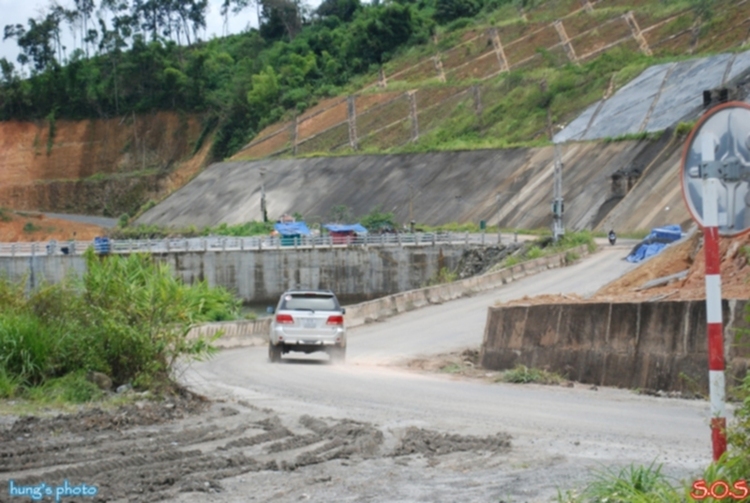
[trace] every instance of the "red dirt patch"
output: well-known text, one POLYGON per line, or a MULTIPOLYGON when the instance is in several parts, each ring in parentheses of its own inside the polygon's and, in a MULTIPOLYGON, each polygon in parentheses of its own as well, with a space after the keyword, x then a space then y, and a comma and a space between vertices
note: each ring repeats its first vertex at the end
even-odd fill
POLYGON ((74 240, 90 240, 105 233, 105 229, 99 226, 46 217, 42 214, 16 213, 5 210, 0 215, 0 242, 41 242, 53 240, 61 241, 74 240))

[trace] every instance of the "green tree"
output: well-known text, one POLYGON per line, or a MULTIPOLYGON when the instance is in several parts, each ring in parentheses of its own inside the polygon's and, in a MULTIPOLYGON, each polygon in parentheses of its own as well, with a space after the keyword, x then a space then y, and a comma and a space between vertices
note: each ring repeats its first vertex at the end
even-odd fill
POLYGON ((436 0, 436 4, 434 18, 439 24, 444 24, 460 18, 475 16, 481 9, 482 5, 480 0, 436 0))

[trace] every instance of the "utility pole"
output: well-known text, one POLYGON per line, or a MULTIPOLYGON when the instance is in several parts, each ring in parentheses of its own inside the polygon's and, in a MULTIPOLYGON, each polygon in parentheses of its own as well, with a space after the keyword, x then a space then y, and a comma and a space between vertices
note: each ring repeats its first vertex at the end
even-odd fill
POLYGON ((410 222, 414 220, 413 217, 413 187, 410 183, 408 186, 409 190, 409 220, 410 222))
POLYGON ((265 174, 265 167, 261 165, 260 169, 261 187, 261 201, 260 206, 261 204, 262 221, 267 224, 268 221, 266 201, 266 195, 264 182, 265 174))
POLYGON ((552 214, 553 212, 553 238, 554 242, 558 242, 565 232, 563 221, 564 206, 563 197, 562 172, 563 166, 560 145, 555 143, 554 148, 554 161, 555 165, 554 170, 552 214))
MULTIPOLYGON (((565 234, 563 220, 564 207, 563 194, 562 176, 563 164, 560 144, 554 143, 554 161, 553 194, 552 211, 553 219, 553 239, 555 243, 565 234)), ((551 117, 551 111, 549 105, 547 107, 547 124, 548 134, 550 141, 554 142, 554 132, 551 117)), ((547 84, 546 80, 542 80, 540 86, 543 93, 547 93, 547 84)))

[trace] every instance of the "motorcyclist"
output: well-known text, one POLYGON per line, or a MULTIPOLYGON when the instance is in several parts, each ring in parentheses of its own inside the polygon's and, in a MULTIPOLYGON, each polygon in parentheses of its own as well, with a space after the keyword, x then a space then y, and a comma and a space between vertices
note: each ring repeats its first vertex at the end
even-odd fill
POLYGON ((608 239, 610 244, 613 245, 615 244, 616 240, 616 235, 614 231, 615 230, 610 230, 608 234, 608 239))

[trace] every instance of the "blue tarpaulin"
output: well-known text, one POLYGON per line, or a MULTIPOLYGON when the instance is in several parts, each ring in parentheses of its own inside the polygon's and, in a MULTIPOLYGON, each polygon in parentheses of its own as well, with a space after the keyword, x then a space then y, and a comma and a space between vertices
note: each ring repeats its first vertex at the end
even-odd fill
POLYGON ((367 234, 367 229, 358 223, 356 224, 327 224, 323 227, 330 232, 354 232, 358 234, 367 234))
POLYGON ((631 251, 626 260, 632 263, 640 262, 650 257, 659 253, 670 243, 679 240, 682 236, 682 232, 679 225, 670 225, 652 229, 651 233, 631 251))
POLYGON ((310 235, 310 231, 305 222, 292 222, 288 223, 276 223, 273 228, 282 236, 289 236, 310 235))

